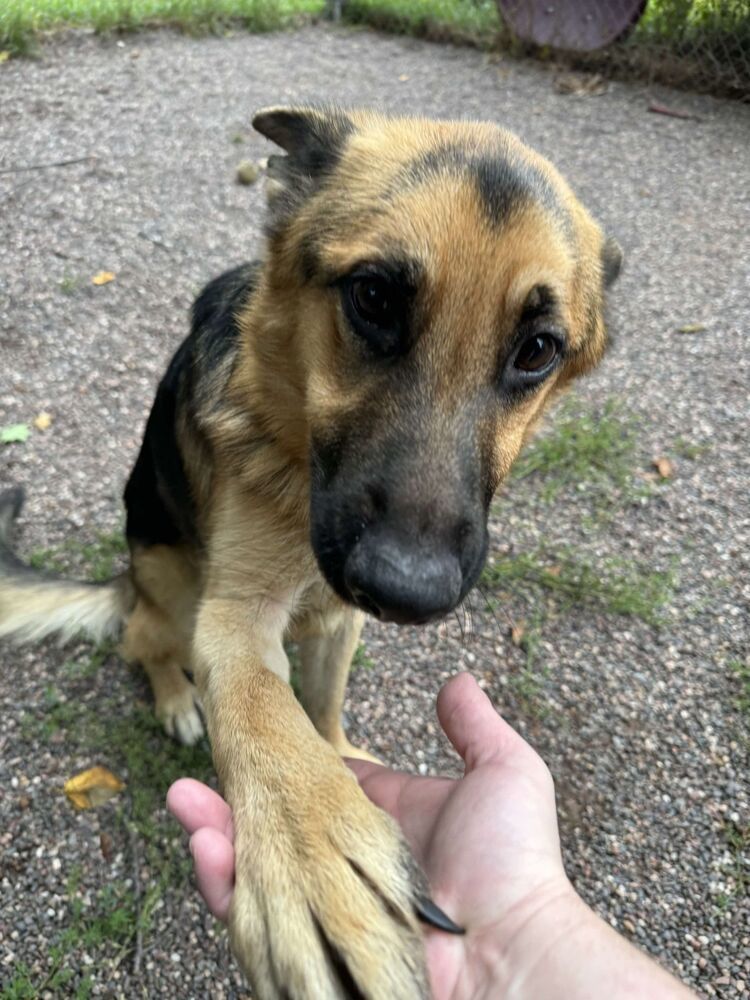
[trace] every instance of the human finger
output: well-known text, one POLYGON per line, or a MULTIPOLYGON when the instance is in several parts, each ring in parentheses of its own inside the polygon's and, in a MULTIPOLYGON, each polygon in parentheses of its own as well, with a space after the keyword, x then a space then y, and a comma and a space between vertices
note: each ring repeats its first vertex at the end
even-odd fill
POLYGON ((475 679, 469 673, 462 673, 452 678, 443 687, 438 696, 437 707, 438 715, 442 728, 465 763, 468 772, 489 761, 498 761, 512 751, 525 749, 534 753, 523 740, 498 714, 487 696, 479 687, 475 679))
POLYGON ((190 838, 190 850, 193 857, 198 888, 212 914, 221 921, 226 921, 234 885, 234 867, 235 863, 233 846, 226 836, 213 827, 204 827, 195 831, 190 838))
POLYGON ((181 778, 172 784, 167 794, 167 808, 189 834, 193 834, 196 830, 206 827, 215 829, 231 841, 233 837, 232 814, 229 806, 220 795, 202 783, 190 778, 181 778))

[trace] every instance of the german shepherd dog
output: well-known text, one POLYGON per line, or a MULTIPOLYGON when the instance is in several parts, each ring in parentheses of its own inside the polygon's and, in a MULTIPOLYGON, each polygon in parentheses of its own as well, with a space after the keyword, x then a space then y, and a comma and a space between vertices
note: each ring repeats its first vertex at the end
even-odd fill
POLYGON ((0 504, 0 634, 21 642, 84 632, 96 638, 122 633, 122 655, 146 669, 165 730, 187 744, 201 736, 204 715, 223 792, 233 809, 236 841, 236 885, 229 922, 233 948, 259 998, 330 998, 348 996, 402 1000, 428 995, 419 918, 452 926, 435 906, 394 822, 367 800, 340 755, 363 755, 350 745, 339 721, 350 662, 365 615, 400 624, 430 622, 457 607, 475 582, 485 561, 489 504, 546 404, 575 377, 595 367, 605 350, 604 291, 620 270, 621 256, 552 166, 509 133, 492 124, 393 118, 372 112, 317 108, 273 108, 256 114, 254 127, 287 153, 268 160, 267 250, 263 259, 212 280, 194 304, 192 328, 161 381, 125 495, 130 562, 128 572, 104 586, 40 578, 13 556, 7 540, 21 491, 7 490, 0 504), (300 643, 301 705, 290 687, 284 639, 300 643))

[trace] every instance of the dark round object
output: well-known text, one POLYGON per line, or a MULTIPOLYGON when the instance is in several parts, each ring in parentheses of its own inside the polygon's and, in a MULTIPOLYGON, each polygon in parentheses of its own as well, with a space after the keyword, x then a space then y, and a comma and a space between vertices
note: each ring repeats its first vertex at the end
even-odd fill
POLYGON ((629 31, 638 21, 644 12, 647 0, 497 0, 498 8, 503 19, 520 39, 541 46, 584 52, 605 47, 629 31))

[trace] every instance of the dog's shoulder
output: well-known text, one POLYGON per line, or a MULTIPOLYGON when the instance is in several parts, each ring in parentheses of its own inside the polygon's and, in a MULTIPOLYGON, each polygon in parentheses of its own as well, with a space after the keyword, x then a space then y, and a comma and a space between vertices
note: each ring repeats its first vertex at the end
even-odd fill
POLYGON ((220 343, 237 336, 239 331, 236 320, 237 315, 246 303, 256 286, 261 266, 260 260, 241 265, 223 273, 209 282, 200 293, 193 304, 192 313, 192 333, 202 341, 220 343))

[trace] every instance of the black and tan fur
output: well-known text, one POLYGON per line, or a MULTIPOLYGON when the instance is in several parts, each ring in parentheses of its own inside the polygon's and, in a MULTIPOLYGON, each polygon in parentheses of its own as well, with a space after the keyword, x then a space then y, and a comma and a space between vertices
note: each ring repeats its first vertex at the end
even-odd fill
POLYGON ((620 255, 549 163, 495 125, 428 121, 322 109, 273 109, 260 113, 253 124, 288 154, 270 159, 266 256, 213 281, 195 302, 192 330, 161 381, 141 450, 125 491, 130 567, 125 577, 101 587, 42 580, 21 566, 7 547, 8 530, 21 498, 12 490, 0 502, 0 635, 27 641, 52 633, 122 633, 122 655, 143 665, 153 685, 156 711, 169 732, 190 743, 201 734, 200 697, 222 786, 236 817, 237 881, 229 924, 234 948, 259 997, 322 998, 352 996, 397 1000, 426 995, 427 988, 414 900, 427 891, 392 821, 368 802, 338 756, 353 753, 339 722, 346 679, 365 611, 398 622, 426 621, 452 610, 475 582, 485 558, 489 504, 550 397, 598 362, 606 346, 602 294, 619 269, 620 255), (302 710, 291 691, 284 638, 300 642, 302 710), (527 362, 553 351, 542 371, 528 371, 527 362))

